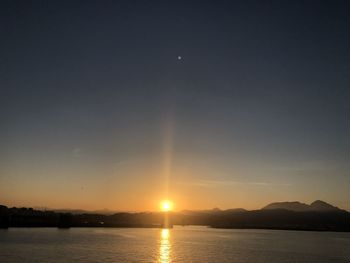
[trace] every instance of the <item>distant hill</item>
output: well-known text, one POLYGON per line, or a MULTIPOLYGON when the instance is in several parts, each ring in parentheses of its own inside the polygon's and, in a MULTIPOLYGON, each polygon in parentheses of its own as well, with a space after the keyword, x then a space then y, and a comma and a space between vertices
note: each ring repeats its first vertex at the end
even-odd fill
POLYGON ((344 211, 336 207, 331 205, 325 202, 320 200, 317 200, 310 204, 310 205, 296 201, 292 202, 275 202, 268 205, 262 208, 262 210, 266 210, 281 209, 298 212, 305 212, 310 211, 325 212, 340 211, 344 211))
MULTIPOLYGON (((311 230, 316 231, 345 231, 350 232, 350 213, 329 204, 323 201, 317 200, 309 205, 298 202, 283 202, 273 203, 268 205, 262 209, 256 210, 247 210, 240 208, 223 210, 216 208, 208 210, 185 210, 181 212, 170 212, 168 215, 172 225, 203 225, 218 228, 257 229, 311 230)), ((78 210, 44 211, 36 210, 32 208, 10 208, 0 205, 0 228, 17 227, 57 227, 61 228, 74 227, 162 227, 164 224, 164 212, 140 212, 136 213, 124 212, 110 214, 103 213, 87 213, 83 210, 78 210)))
POLYGON ((180 212, 178 213, 185 215, 203 214, 216 214, 233 213, 245 212, 248 211, 242 208, 236 208, 224 210, 222 210, 218 208, 212 208, 214 209, 206 210, 183 210, 180 212))
POLYGON ((343 210, 336 207, 325 202, 320 200, 317 200, 310 204, 310 209, 314 211, 338 211, 343 210))
POLYGON ((91 210, 73 209, 46 209, 44 210, 52 211, 58 213, 63 213, 80 214, 96 214, 107 215, 111 215, 119 212, 121 211, 107 210, 109 209, 95 210, 91 210))
POLYGON ((238 213, 247 212, 247 210, 242 208, 235 208, 231 209, 224 210, 221 212, 228 213, 238 213))
POLYGON ((293 211, 299 211, 297 212, 305 211, 309 210, 309 205, 295 201, 296 202, 276 202, 269 204, 261 209, 263 210, 282 209, 293 211))

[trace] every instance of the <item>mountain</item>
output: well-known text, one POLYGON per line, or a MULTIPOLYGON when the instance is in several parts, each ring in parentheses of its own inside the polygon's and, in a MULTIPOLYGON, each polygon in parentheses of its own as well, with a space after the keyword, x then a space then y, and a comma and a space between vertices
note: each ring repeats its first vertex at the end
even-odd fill
POLYGON ((331 205, 325 202, 320 200, 317 200, 310 204, 310 205, 303 203, 295 201, 293 202, 278 202, 272 203, 262 208, 262 210, 266 210, 281 209, 293 211, 298 212, 303 212, 312 211, 325 212, 340 211, 344 211, 336 207, 331 205))
POLYGON ((312 203, 311 202, 310 209, 313 211, 339 211, 342 210, 338 208, 325 202, 320 200, 317 200, 312 203))
MULTIPOLYGON (((259 210, 230 209, 224 210, 217 209, 192 211, 172 212, 168 214, 170 221, 172 225, 200 225, 218 228, 255 229, 273 229, 296 230, 333 231, 345 231, 350 232, 350 213, 333 206, 323 201, 317 200, 309 205, 298 202, 287 202, 273 203, 259 210)), ((145 212, 131 213, 129 212, 117 213, 111 215, 105 214, 98 214, 84 213, 80 214, 56 212, 57 211, 41 211, 30 208, 10 208, 0 205, 0 228, 17 227, 57 227, 61 228, 74 227, 162 227, 164 224, 164 212, 145 212)))
POLYGON ((180 212, 178 213, 185 215, 192 215, 209 214, 216 214, 233 213, 245 212, 248 211, 242 208, 236 208, 224 210, 222 210, 218 208, 212 208, 214 209, 204 210, 183 210, 180 212))
POLYGON ((235 208, 231 209, 223 210, 224 213, 238 213, 247 212, 247 210, 242 208, 235 208))
POLYGON ((293 202, 275 202, 268 205, 262 208, 262 210, 281 209, 300 212, 303 211, 308 211, 310 208, 310 206, 306 204, 299 202, 295 201, 293 202))
POLYGON ((106 209, 96 210, 92 210, 74 209, 43 209, 47 211, 52 211, 58 213, 62 213, 79 214, 96 214, 107 215, 111 215, 119 212, 121 211, 110 210, 106 209))

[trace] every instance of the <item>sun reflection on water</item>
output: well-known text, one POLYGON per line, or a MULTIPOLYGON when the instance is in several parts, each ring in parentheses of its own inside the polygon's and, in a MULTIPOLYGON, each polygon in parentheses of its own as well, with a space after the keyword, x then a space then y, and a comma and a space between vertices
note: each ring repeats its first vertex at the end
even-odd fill
POLYGON ((171 262, 170 256, 171 248, 170 237, 170 233, 169 229, 162 229, 161 232, 160 244, 159 255, 159 262, 162 263, 167 263, 171 262))

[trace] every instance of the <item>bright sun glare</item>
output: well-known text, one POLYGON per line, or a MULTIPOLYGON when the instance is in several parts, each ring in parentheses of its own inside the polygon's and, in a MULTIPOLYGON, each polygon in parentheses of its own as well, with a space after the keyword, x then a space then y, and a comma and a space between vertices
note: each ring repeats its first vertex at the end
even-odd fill
POLYGON ((161 205, 161 209, 166 212, 167 211, 171 211, 173 207, 173 206, 172 202, 168 200, 163 200, 165 201, 162 201, 161 205))

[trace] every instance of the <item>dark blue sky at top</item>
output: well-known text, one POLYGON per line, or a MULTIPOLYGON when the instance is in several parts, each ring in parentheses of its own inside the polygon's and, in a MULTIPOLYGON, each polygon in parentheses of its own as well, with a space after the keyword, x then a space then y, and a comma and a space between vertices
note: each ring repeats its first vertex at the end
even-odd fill
POLYGON ((166 122, 174 123, 174 150, 176 154, 213 155, 230 159, 240 156, 249 159, 260 158, 292 163, 305 160, 325 164, 336 163, 344 166, 350 158, 350 47, 350 5, 348 1, 1 1, 0 42, 0 118, 1 122, 0 153, 5 162, 20 158, 31 158, 37 154, 56 159, 71 149, 80 149, 100 158, 116 158, 160 151, 166 122))

